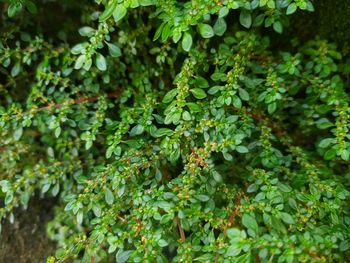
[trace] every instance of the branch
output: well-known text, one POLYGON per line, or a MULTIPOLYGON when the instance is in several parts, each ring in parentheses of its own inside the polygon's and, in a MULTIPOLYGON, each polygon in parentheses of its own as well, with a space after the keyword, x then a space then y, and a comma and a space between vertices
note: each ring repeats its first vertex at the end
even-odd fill
MULTIPOLYGON (((28 111, 19 113, 11 116, 10 119, 14 118, 19 117, 28 112, 31 113, 35 113, 45 111, 50 111, 54 109, 58 109, 64 106, 65 105, 78 105, 83 103, 94 102, 98 100, 98 99, 101 95, 97 96, 91 96, 93 97, 82 96, 76 99, 69 102, 57 103, 49 104, 49 105, 37 108, 33 108, 28 111)), ((107 94, 107 98, 113 98, 117 97, 122 94, 123 90, 122 88, 107 94)))
POLYGON ((178 227, 182 242, 185 242, 186 240, 185 233, 181 225, 180 220, 177 216, 176 219, 175 218, 178 227))

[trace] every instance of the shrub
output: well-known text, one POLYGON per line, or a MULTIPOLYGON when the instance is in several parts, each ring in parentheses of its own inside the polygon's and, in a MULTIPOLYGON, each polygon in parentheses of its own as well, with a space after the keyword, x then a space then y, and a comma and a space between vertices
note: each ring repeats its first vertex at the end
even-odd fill
POLYGON ((349 258, 350 239, 349 194, 350 115, 348 85, 350 62, 337 51, 335 45, 319 38, 303 44, 294 39, 288 48, 276 50, 270 47, 266 31, 282 32, 289 22, 289 16, 296 12, 314 11, 310 0, 205 0, 181 1, 145 0, 50 1, 11 0, 3 2, 8 14, 3 14, 0 46, 1 84, 0 130, 1 134, 1 196, 4 201, 0 209, 0 218, 14 220, 13 209, 19 206, 26 207, 32 195, 57 197, 55 216, 48 226, 48 235, 58 243, 57 253, 48 262, 183 262, 346 262, 349 258))

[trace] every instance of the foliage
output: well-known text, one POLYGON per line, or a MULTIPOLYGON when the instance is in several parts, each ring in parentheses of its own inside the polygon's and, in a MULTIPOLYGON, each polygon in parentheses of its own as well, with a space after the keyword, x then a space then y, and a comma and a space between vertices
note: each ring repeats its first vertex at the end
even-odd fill
POLYGON ((55 217, 48 226, 48 235, 58 242, 59 250, 47 262, 169 262, 346 262, 349 258, 350 243, 349 178, 350 135, 348 79, 350 64, 337 50, 336 46, 318 38, 304 44, 292 41, 290 50, 272 50, 262 28, 280 33, 289 22, 289 17, 299 9, 313 11, 313 4, 307 0, 195 0, 191 1, 137 0, 83 1, 79 4, 61 1, 55 5, 46 1, 11 0, 3 3, 8 14, 2 14, 2 29, 0 46, 1 102, 0 112, 1 192, 3 203, 0 209, 0 218, 14 220, 14 207, 25 206, 34 194, 57 197, 55 217), (57 21, 49 17, 57 10, 65 14, 57 21), (42 24, 45 17, 53 23, 52 27, 42 24), (49 31, 61 26, 56 32, 49 31))

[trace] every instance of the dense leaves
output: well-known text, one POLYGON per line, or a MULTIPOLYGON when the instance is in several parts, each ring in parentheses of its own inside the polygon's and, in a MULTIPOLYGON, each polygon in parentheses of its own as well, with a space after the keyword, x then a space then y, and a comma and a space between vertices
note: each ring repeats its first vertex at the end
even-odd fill
POLYGON ((292 14, 300 10, 313 11, 313 5, 309 0, 163 1, 150 0, 106 1, 85 1, 77 6, 70 2, 57 1, 63 12, 72 8, 75 15, 65 16, 58 34, 41 25, 42 19, 57 11, 45 1, 10 1, 4 2, 6 9, 1 19, 0 66, 1 81, 0 90, 0 174, 1 219, 14 221, 13 208, 26 205, 33 195, 57 197, 55 216, 48 226, 48 235, 58 243, 57 252, 47 262, 61 262, 72 260, 80 262, 345 262, 349 260, 350 243, 349 170, 350 142, 350 115, 348 81, 350 65, 347 56, 340 53, 334 45, 318 38, 305 44, 293 39, 289 47, 272 48, 267 34, 282 33, 292 14), (79 9, 80 18, 75 17, 79 9))

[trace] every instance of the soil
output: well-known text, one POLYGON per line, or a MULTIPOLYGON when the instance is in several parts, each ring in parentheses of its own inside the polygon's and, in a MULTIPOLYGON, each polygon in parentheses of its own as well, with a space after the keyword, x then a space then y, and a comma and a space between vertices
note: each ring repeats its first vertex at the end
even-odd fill
POLYGON ((46 232, 46 223, 51 220, 53 216, 53 212, 54 200, 48 199, 35 199, 31 201, 27 210, 19 209, 15 211, 15 221, 12 225, 8 220, 2 222, 2 232, 0 238, 0 262, 27 263, 39 263, 46 262, 46 258, 55 253, 55 243, 48 239, 46 232))

